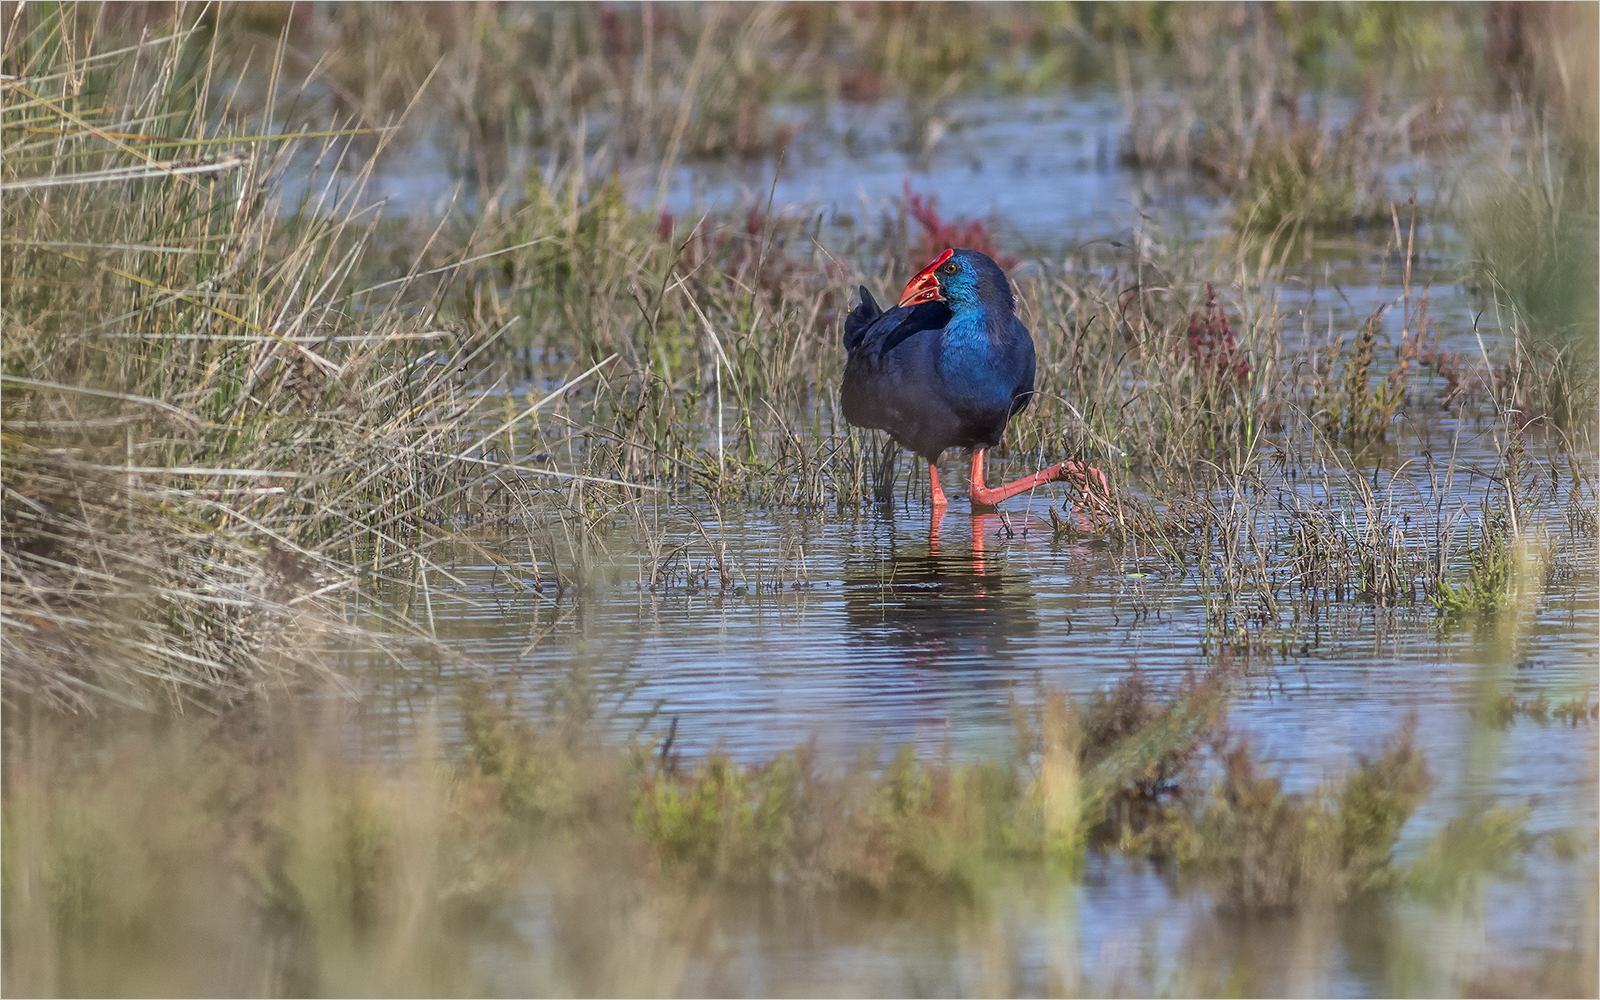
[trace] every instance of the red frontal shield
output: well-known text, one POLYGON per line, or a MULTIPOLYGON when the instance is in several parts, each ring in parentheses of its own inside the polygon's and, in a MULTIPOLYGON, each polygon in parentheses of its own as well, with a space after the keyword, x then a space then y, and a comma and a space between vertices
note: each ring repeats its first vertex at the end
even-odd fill
POLYGON ((905 287, 898 304, 902 307, 928 301, 942 300, 943 297, 936 278, 937 269, 953 256, 953 249, 946 249, 926 267, 915 275, 905 287))

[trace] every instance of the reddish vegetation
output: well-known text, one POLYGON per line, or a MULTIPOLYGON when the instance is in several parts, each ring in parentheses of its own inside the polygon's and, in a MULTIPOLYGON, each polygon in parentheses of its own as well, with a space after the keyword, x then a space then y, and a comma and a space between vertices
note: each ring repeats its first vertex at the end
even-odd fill
POLYGON ((1181 340, 1198 370, 1216 379, 1230 372, 1241 386, 1247 383, 1250 371, 1249 363, 1244 351, 1239 347, 1224 310, 1218 302, 1212 285, 1208 283, 1206 300, 1202 310, 1191 313, 1186 334, 1181 335, 1181 340))
POLYGON ((870 69, 857 68, 847 70, 841 74, 839 86, 841 96, 845 101, 860 102, 870 102, 878 100, 882 97, 885 89, 885 82, 881 74, 870 69))
POLYGON ((1423 366, 1431 369, 1446 382, 1445 390, 1439 401, 1441 409, 1460 403, 1477 404, 1493 398, 1492 384, 1497 373, 1470 366, 1461 351, 1440 349, 1437 345, 1437 332, 1435 342, 1430 346, 1420 346, 1421 336, 1411 338, 1402 346, 1403 355, 1414 355, 1423 366))
POLYGON ((599 16, 603 50, 607 64, 620 75, 630 76, 633 65, 633 48, 629 27, 618 12, 608 5, 601 7, 599 16))
POLYGON ((979 251, 991 257, 1004 270, 1008 271, 1018 263, 1017 257, 999 252, 995 239, 981 220, 974 219, 963 222, 946 222, 938 213, 934 195, 923 196, 911 191, 908 179, 903 186, 903 196, 907 211, 922 228, 922 241, 917 247, 916 259, 930 259, 948 248, 964 248, 979 251))

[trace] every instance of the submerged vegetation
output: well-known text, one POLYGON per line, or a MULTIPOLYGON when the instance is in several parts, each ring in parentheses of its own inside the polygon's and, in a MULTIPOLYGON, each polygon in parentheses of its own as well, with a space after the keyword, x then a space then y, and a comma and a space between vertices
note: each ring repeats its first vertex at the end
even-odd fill
MULTIPOLYGON (((490 6, 436 5, 210 6, 142 34, 133 7, 17 7, 2 24, 0 523, 4 731, 3 977, 13 993, 742 992, 730 936, 749 910, 906 916, 929 899, 996 992, 1020 992, 1016 933, 997 918, 1112 862, 1144 866, 1215 901, 1219 933, 1276 914, 1318 938, 1333 913, 1461 904, 1530 857, 1594 858, 1593 833, 1532 834, 1521 806, 1478 802, 1407 859, 1394 848, 1450 762, 1426 760, 1410 721, 1306 788, 1291 788, 1227 714, 1240 689, 1324 642, 1351 609, 1390 609, 1485 637, 1472 714, 1482 746, 1511 724, 1593 726, 1591 691, 1532 690, 1509 679, 1537 609, 1596 562, 1595 65, 1564 47, 1593 9, 1513 14, 1329 4, 1312 17, 1240 5, 490 6), (844 423, 836 403, 840 319, 857 284, 884 291, 951 240, 1005 257, 1039 353, 1038 401, 990 457, 1001 470, 1077 458, 1109 472, 1111 516, 1064 518, 1071 490, 1038 493, 1050 519, 1004 516, 1004 535, 1037 527, 1117 563, 1139 617, 1189 594, 1204 608, 1188 682, 1162 691, 1138 671, 1087 696, 1015 691, 1012 749, 976 762, 899 750, 837 768, 809 744, 754 763, 729 751, 689 756, 653 713, 621 740, 582 674, 531 706, 441 637, 445 606, 479 600, 454 567, 464 549, 559 630, 619 588, 751 602, 806 582, 803 549, 749 557, 731 547, 722 512, 740 504, 856 519, 882 499, 917 509, 926 477, 896 475, 894 448, 844 423), (1179 58, 1161 94, 1122 86, 1130 114, 1124 160, 1220 191, 1233 205, 1224 239, 1183 240, 1142 221, 1132 239, 1022 258, 999 221, 952 218, 909 180, 881 220, 840 233, 760 198, 728 215, 673 216, 658 197, 683 159, 774 156, 820 125, 779 118, 780 102, 902 100, 908 152, 934 147, 949 98, 965 86, 1034 92, 1179 58), (1417 151, 1466 156, 1473 148, 1437 74, 1470 53, 1486 64, 1478 90, 1505 89, 1503 150, 1488 182, 1429 200, 1391 188, 1394 168, 1417 151), (467 190, 442 219, 385 218, 363 185, 424 134, 446 149, 467 190), (1432 230, 1451 223, 1470 242, 1476 352, 1447 344, 1420 267, 1432 230), (416 730, 375 752, 342 713, 367 682, 344 671, 354 647, 428 713, 416 730), (1382 264, 1373 301, 1355 303, 1319 259, 1327 235, 1355 228, 1382 264), (1301 95, 1359 92, 1348 117, 1301 95)), ((1503 988, 1523 970, 1398 958, 1386 976, 1408 993, 1503 988)), ((1595 950, 1559 947, 1536 992, 1591 990, 1595 950)), ((1149 991, 1206 992, 1226 960, 1200 953, 1149 991)), ((1112 978, 1065 973, 1032 992, 1139 990, 1112 978)), ((1466 783, 1490 781, 1476 742, 1466 783)))

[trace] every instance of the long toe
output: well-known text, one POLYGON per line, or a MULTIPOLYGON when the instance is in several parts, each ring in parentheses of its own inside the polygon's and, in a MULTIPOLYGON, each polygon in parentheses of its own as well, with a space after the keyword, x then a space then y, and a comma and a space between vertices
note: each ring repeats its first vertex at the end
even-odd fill
POLYGON ((1062 480, 1072 480, 1079 484, 1084 491, 1089 505, 1102 515, 1109 515, 1110 511, 1107 505, 1111 494, 1107 477, 1103 471, 1083 463, 1067 462, 1058 467, 1061 471, 1058 478, 1062 480))

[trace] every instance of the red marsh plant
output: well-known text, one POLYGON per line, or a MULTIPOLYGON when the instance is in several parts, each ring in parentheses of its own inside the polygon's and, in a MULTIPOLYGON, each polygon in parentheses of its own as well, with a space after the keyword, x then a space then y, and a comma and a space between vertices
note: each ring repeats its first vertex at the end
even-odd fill
POLYGON ((931 194, 925 196, 912 191, 907 179, 903 185, 903 198, 907 213, 921 227, 921 241, 915 245, 915 260, 931 259, 947 248, 964 248, 979 251, 991 257, 1003 269, 1008 271, 1019 263, 1017 258, 1000 250, 997 241, 984 222, 978 219, 948 220, 941 216, 937 208, 937 198, 931 194))
POLYGON ((1231 377, 1240 387, 1247 385, 1251 369, 1248 359, 1238 344, 1224 309, 1218 301, 1212 283, 1206 284, 1206 299, 1202 309, 1191 312, 1186 332, 1181 335, 1180 344, 1197 370, 1213 381, 1231 377))

